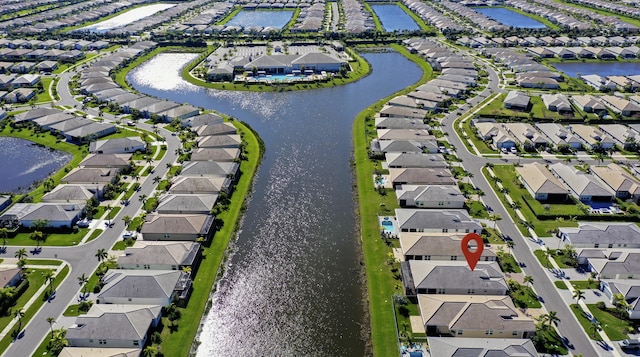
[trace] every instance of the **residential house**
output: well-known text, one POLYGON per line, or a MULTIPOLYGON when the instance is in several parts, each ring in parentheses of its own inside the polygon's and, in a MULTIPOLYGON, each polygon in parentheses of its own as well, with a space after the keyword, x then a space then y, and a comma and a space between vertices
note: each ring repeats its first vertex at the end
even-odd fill
POLYGON ((503 295, 496 296, 488 295, 459 295, 437 294, 419 294, 418 301, 421 317, 427 335, 485 338, 530 338, 534 335, 536 330, 534 320, 515 307, 509 296, 503 295))
POLYGON ((607 150, 615 147, 615 140, 606 135, 595 127, 587 125, 579 124, 572 124, 569 128, 571 132, 575 134, 584 141, 586 146, 590 149, 598 149, 607 150))
POLYGON ((640 203, 640 181, 621 167, 615 163, 611 163, 606 166, 591 166, 591 172, 615 192, 616 197, 624 200, 629 199, 636 203, 640 203))
POLYGON ((142 235, 144 240, 151 241, 195 241, 199 238, 202 238, 206 241, 210 239, 214 232, 214 216, 206 214, 148 214, 146 218, 141 230, 142 235))
POLYGON ((240 135, 214 135, 210 136, 200 137, 196 140, 197 147, 202 148, 238 148, 242 142, 240 135))
POLYGON ((549 166, 550 171, 564 183, 569 188, 571 193, 574 197, 582 202, 588 203, 591 202, 610 202, 613 198, 613 191, 598 182, 594 176, 578 170, 573 167, 560 163, 556 163, 549 166))
POLYGON ((400 232, 415 232, 448 233, 481 233, 482 227, 477 221, 471 218, 466 210, 460 209, 427 210, 423 209, 396 209, 395 211, 399 229, 400 232))
POLYGON ((529 109, 530 100, 529 96, 521 92, 515 91, 510 91, 506 96, 504 102, 504 108, 509 109, 521 111, 525 111, 529 109))
POLYGON ((615 90, 617 86, 617 84, 599 75, 595 74, 590 74, 586 75, 581 75, 580 77, 584 82, 598 91, 615 90))
POLYGON ((17 265, 13 264, 0 264, 0 290, 9 287, 14 287, 18 285, 22 280, 22 270, 17 265))
POLYGON ((600 290, 608 297, 611 304, 615 304, 618 296, 622 296, 629 306, 627 312, 630 319, 635 320, 640 319, 640 280, 636 279, 600 279, 600 290))
POLYGON ((164 194, 158 200, 158 205, 155 211, 160 214, 209 214, 216 202, 218 197, 218 194, 164 194))
POLYGON ((42 198, 42 202, 53 203, 74 203, 83 204, 93 197, 98 198, 101 191, 95 190, 92 192, 83 185, 75 184, 59 184, 51 191, 46 193, 42 198))
MULTIPOLYGON (((398 236, 401 250, 405 260, 424 260, 447 261, 457 260, 462 261, 466 260, 460 248, 464 234, 445 234, 441 233, 435 234, 430 234, 403 232, 399 232, 398 236)), ((479 261, 483 262, 496 261, 497 257, 495 253, 490 249, 484 249, 481 254, 479 261)), ((470 240, 470 246, 475 246, 475 242, 470 240)))
POLYGON ((409 153, 385 153, 387 168, 445 168, 449 165, 441 154, 410 153, 409 153))
POLYGON ((4 96, 4 101, 7 103, 25 103, 36 97, 36 91, 32 89, 28 88, 17 88, 4 96))
POLYGON ((517 140, 518 143, 526 150, 530 151, 536 148, 545 147, 549 145, 549 141, 541 134, 530 124, 526 123, 504 123, 503 126, 507 133, 508 133, 517 140))
POLYGON ((191 129, 199 136, 220 135, 226 135, 237 134, 237 129, 230 123, 224 122, 226 123, 213 124, 203 125, 191 129))
POLYGON ((400 207, 436 208, 463 208, 466 200, 465 196, 461 192, 459 188, 455 185, 402 185, 396 188, 396 194, 400 207))
POLYGON ((554 123, 536 123, 535 127, 541 132, 554 144, 556 148, 561 148, 564 144, 572 149, 577 150, 581 149, 584 143, 578 136, 573 134, 566 128, 560 124, 554 123))
POLYGON ((401 264, 402 279, 405 290, 405 295, 410 296, 421 294, 443 294, 466 295, 506 295, 508 287, 500 267, 497 262, 479 262, 472 272, 465 260, 459 261, 409 260, 401 264))
POLYGON ((456 185, 456 181, 449 170, 445 168, 389 168, 389 177, 394 189, 401 185, 456 185))
POLYGON ((640 84, 630 79, 625 76, 618 76, 612 75, 607 77, 608 79, 609 80, 616 84, 618 90, 623 91, 634 92, 639 88, 640 84))
POLYGON ((144 152, 146 149, 146 144, 140 137, 126 137, 122 138, 111 139, 95 141, 90 143, 90 153, 107 154, 130 153, 134 153, 137 151, 144 152))
POLYGON ((570 98, 576 106, 585 112, 588 113, 606 114, 606 108, 596 96, 590 95, 574 95, 570 98))
POLYGON ((640 279, 640 253, 635 252, 628 250, 622 251, 607 251, 606 257, 600 258, 587 258, 589 270, 597 273, 599 279, 640 279))
POLYGON ((33 227, 36 221, 46 221, 46 228, 64 228, 68 229, 72 228, 79 219, 84 210, 84 203, 71 203, 67 204, 51 203, 16 203, 5 212, 2 216, 8 216, 15 215, 20 221, 22 226, 28 228, 33 227))
POLYGON ((225 176, 194 177, 175 176, 171 181, 170 192, 174 194, 209 194, 221 192, 225 192, 228 193, 231 185, 231 179, 225 176))
POLYGON ((399 129, 378 129, 377 132, 378 140, 417 140, 421 141, 426 140, 436 140, 435 136, 431 135, 428 130, 399 129))
POLYGON ((612 223, 590 222, 578 222, 578 227, 559 227, 557 235, 564 242, 572 245, 577 248, 598 248, 602 247, 615 248, 640 248, 640 227, 633 223, 612 223))
POLYGON ((624 116, 634 116, 640 114, 640 107, 623 98, 615 96, 609 95, 605 95, 600 97, 603 103, 610 108, 613 112, 618 113, 624 116))
POLYGON ((166 270, 131 270, 111 269, 107 273, 103 278, 104 286, 96 296, 96 304, 119 304, 142 305, 159 305, 163 307, 167 306, 173 302, 180 300, 186 300, 189 295, 192 283, 188 273, 182 271, 166 270))
POLYGON ((375 120, 375 125, 376 129, 406 129, 427 130, 430 128, 428 124, 425 124, 423 120, 411 119, 406 118, 376 117, 375 120))
POLYGON ((236 148, 199 148, 194 150, 193 148, 190 154, 190 161, 208 161, 225 162, 236 161, 240 160, 240 149, 236 148))
POLYGON ((220 124, 224 122, 224 119, 220 116, 216 114, 212 113, 205 113, 207 114, 202 114, 182 119, 181 118, 182 127, 189 127, 194 128, 205 125, 220 124))
POLYGON ((573 111, 570 103, 568 98, 563 94, 542 94, 541 98, 544 104, 548 110, 557 112, 563 114, 571 114, 573 111))
POLYGON ((115 180, 119 170, 114 168, 74 168, 66 175, 61 180, 62 183, 73 184, 101 184, 105 185, 109 183, 113 183, 115 180))
POLYGON ((539 163, 531 163, 529 164, 524 164, 515 168, 518 175, 524 186, 527 190, 536 200, 543 201, 566 201, 569 196, 569 189, 543 165, 539 163))
POLYGON ((149 336, 151 328, 156 326, 160 323, 162 306, 156 305, 109 305, 97 304, 92 306, 86 314, 77 317, 74 324, 67 329, 65 337, 71 347, 87 347, 140 348, 144 347, 149 336))
POLYGON ((493 121, 479 121, 475 120, 471 123, 478 129, 478 134, 483 141, 491 141, 494 147, 499 149, 504 148, 511 148, 516 146, 516 141, 503 127, 503 126, 493 121))
POLYGON ((428 337, 428 345, 431 356, 446 357, 457 357, 467 355, 474 357, 508 356, 515 357, 540 357, 531 339, 523 339, 505 338, 501 339, 495 338, 476 338, 444 337, 428 337))
POLYGON ((136 241, 132 247, 128 247, 124 250, 124 254, 119 256, 117 260, 118 269, 125 269, 136 270, 140 269, 151 270, 181 270, 184 268, 189 268, 193 276, 200 262, 202 255, 201 244, 193 242, 164 242, 136 241))
POLYGON ((637 143, 638 136, 640 136, 636 131, 627 126, 620 124, 603 124, 598 126, 600 130, 608 135, 615 140, 620 147, 624 150, 635 151, 637 143))
POLYGON ((89 154, 79 163, 79 167, 94 168, 106 167, 109 168, 113 167, 121 170, 130 167, 131 160, 132 154, 89 154))
POLYGON ((395 105, 385 105, 379 113, 380 117, 391 117, 402 118, 425 119, 429 111, 424 109, 416 108, 403 107, 395 105))
POLYGON ((187 177, 221 176, 225 176, 234 177, 237 173, 240 165, 236 162, 224 162, 202 161, 194 161, 190 162, 184 162, 180 175, 187 177))

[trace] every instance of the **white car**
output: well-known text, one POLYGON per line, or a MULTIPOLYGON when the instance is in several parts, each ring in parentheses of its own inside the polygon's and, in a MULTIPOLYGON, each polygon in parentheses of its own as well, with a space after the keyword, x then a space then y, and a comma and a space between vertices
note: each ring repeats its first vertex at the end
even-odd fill
POLYGON ((137 233, 133 231, 127 231, 122 235, 123 239, 136 239, 137 235, 137 233))
POLYGON ((510 150, 512 154, 516 154, 518 153, 517 148, 514 147, 513 146, 510 150))

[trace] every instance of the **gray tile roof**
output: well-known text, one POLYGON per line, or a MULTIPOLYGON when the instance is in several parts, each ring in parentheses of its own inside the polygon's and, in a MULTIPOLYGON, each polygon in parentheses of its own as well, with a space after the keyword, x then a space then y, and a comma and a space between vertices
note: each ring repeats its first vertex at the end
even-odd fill
POLYGON ((560 234, 566 235, 569 239, 571 244, 577 245, 608 244, 638 244, 640 241, 640 227, 633 223, 610 223, 588 222, 579 222, 577 228, 567 227, 559 227, 560 234))
POLYGON ((460 209, 432 210, 408 209, 396 209, 395 211, 398 224, 401 230, 406 230, 410 231, 414 230, 433 229, 447 229, 451 231, 456 230, 464 232, 467 228, 471 232, 475 231, 478 232, 482 229, 481 225, 470 217, 466 210, 460 209))
POLYGON ((198 254, 200 247, 200 243, 188 242, 160 242, 136 241, 134 246, 126 248, 123 255, 119 256, 117 261, 119 265, 128 265, 137 264, 142 265, 146 264, 153 265, 164 265, 191 266, 194 262, 198 254))
POLYGON ((492 338, 473 338, 451 337, 429 337, 428 342, 429 348, 432 356, 445 357, 538 357, 539 355, 530 339, 492 338))
POLYGON ((100 293, 96 294, 98 299, 109 298, 154 298, 169 299, 180 283, 181 279, 185 273, 181 271, 157 270, 124 270, 117 269, 111 270, 104 276, 103 280, 105 284, 100 293))
POLYGON ((150 327, 155 319, 160 315, 162 307, 157 305, 111 305, 97 304, 92 306, 88 313, 77 317, 73 326, 69 327, 65 337, 73 343, 73 340, 84 339, 127 340, 144 340, 150 327))

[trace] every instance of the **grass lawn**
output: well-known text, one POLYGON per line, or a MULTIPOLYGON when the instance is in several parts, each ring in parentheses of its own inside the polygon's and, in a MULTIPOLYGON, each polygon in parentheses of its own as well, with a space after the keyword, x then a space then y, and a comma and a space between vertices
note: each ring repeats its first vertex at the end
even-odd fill
POLYGON ((586 304, 592 314, 601 324, 602 329, 610 339, 615 341, 619 340, 628 339, 627 333, 630 327, 635 327, 630 321, 621 319, 613 315, 610 311, 606 311, 598 309, 595 304, 586 304))
POLYGON ((577 281, 571 280, 570 282, 572 286, 576 289, 584 290, 589 289, 598 289, 599 287, 599 283, 595 280, 594 280, 590 282, 588 280, 582 281, 577 281))
POLYGON ((500 237, 496 230, 492 228, 485 227, 483 231, 482 237, 490 244, 505 244, 504 240, 500 237))
MULTIPOLYGON (((12 308, 12 312, 22 308, 25 304, 36 292, 41 286, 46 284, 43 274, 49 269, 27 269, 30 273, 28 277, 30 284, 28 288, 18 299, 16 305, 12 308)), ((41 298, 35 299, 34 303, 26 310, 23 318, 22 319, 22 326, 24 327, 39 310, 45 302, 44 295, 47 291, 45 289, 40 296, 41 298)), ((65 266, 55 278, 52 284, 55 289, 62 282, 69 272, 69 267, 65 266)), ((9 333, 0 340, 0 354, 2 354, 11 343, 12 339, 11 333, 9 333)), ((9 322, 13 319, 13 315, 0 317, 0 326, 7 326, 9 322)))
MULTIPOLYGON (((526 219, 527 222, 532 225, 535 232, 539 237, 550 236, 552 231, 561 226, 566 227, 577 227, 577 222, 569 220, 539 220, 532 208, 550 215, 559 214, 569 215, 578 214, 579 210, 574 204, 554 204, 544 205, 532 198, 528 191, 520 185, 520 181, 512 179, 517 176, 513 165, 494 165, 492 169, 495 174, 500 180, 504 188, 508 190, 510 196, 526 219)), ((487 176, 485 171, 484 171, 490 184, 498 196, 506 207, 510 206, 505 198, 505 194, 500 192, 495 181, 487 176)), ((519 222, 522 220, 515 215, 515 210, 507 208, 515 222, 519 222)), ((522 232, 528 234, 521 223, 518 225, 522 232)))
POLYGON ((543 349, 537 349, 540 347, 536 345, 536 349, 540 352, 547 353, 555 355, 568 355, 568 350, 564 346, 562 341, 555 328, 547 331, 541 332, 545 335, 545 339, 547 342, 543 349))
POLYGON ((564 290, 568 290, 568 286, 566 285, 565 281, 554 281, 554 285, 559 289, 564 290))
POLYGON ((123 240, 117 241, 111 249, 114 250, 125 250, 125 248, 133 246, 135 242, 135 240, 131 239, 125 239, 127 240, 123 240))
MULTIPOLYGON (((366 270, 371 332, 373 347, 373 354, 377 356, 390 356, 398 354, 398 349, 394 319, 394 312, 390 305, 390 298, 397 293, 402 294, 401 284, 397 281, 386 262, 387 256, 392 247, 384 242, 380 237, 377 216, 381 214, 391 214, 390 208, 397 204, 396 200, 386 198, 375 191, 372 175, 380 162, 369 160, 367 150, 370 140, 375 133, 373 116, 381 109, 383 104, 398 94, 396 93, 379 101, 359 114, 354 122, 353 130, 354 142, 354 156, 356 168, 358 200, 358 207, 360 219, 362 249, 364 253, 364 261, 366 270)), ((424 69, 423 76, 416 84, 399 92, 403 94, 426 82, 431 76, 432 72, 427 63, 415 55, 408 55, 406 49, 398 50, 417 63, 424 69)))
POLYGON ((235 120, 233 123, 246 140, 246 147, 248 160, 241 163, 242 174, 231 199, 229 209, 223 212, 217 217, 225 222, 221 229, 215 233, 210 246, 205 248, 201 265, 194 279, 194 288, 186 308, 179 308, 182 317, 178 322, 179 328, 174 333, 169 330, 170 322, 164 321, 165 327, 162 332, 162 351, 165 356, 188 356, 192 344, 185 341, 194 341, 202 317, 209 299, 210 293, 220 267, 224 259, 227 247, 232 237, 237 230, 241 213, 246 204, 246 198, 251 190, 254 175, 263 154, 263 149, 261 141, 249 127, 235 120))
POLYGON ((87 242, 89 242, 95 239, 101 235, 103 231, 102 229, 95 229, 91 234, 91 235, 87 240, 87 242))
MULTIPOLYGON (((576 304, 571 304, 570 306, 572 311, 577 318, 584 331, 585 331, 589 338, 596 341, 603 341, 599 334, 592 334, 591 323, 589 319, 583 310, 576 304)), ((603 326, 604 326, 603 322, 598 319, 603 326)))
MULTIPOLYGON (((89 230, 88 228, 80 228, 77 233, 49 233, 45 241, 41 242, 40 246, 66 246, 75 245, 79 243, 89 230)), ((31 232, 25 232, 21 233, 18 233, 15 237, 7 239, 8 245, 29 246, 36 246, 37 242, 29 238, 31 232)))
POLYGON ((63 262, 59 260, 47 259, 26 259, 26 264, 29 265, 52 265, 59 266, 63 262))
MULTIPOLYGON (((462 124, 462 129, 473 143, 476 148, 480 154, 499 154, 499 151, 492 149, 486 142, 482 140, 476 135, 471 123, 471 119, 466 119, 462 124)), ((465 145, 469 150, 470 152, 474 152, 469 145, 460 131, 459 127, 456 122, 454 126, 459 133, 465 145)))
POLYGON ((501 268, 504 272, 519 273, 523 272, 522 271, 521 269, 518 265, 515 259, 512 254, 509 254, 505 253, 498 257, 498 261, 501 268))
POLYGON ((426 337, 426 333, 415 333, 411 331, 410 326, 410 316, 420 316, 419 305, 410 303, 402 305, 395 303, 395 314, 398 324, 399 331, 411 332, 411 335, 413 338, 418 337, 426 337))
POLYGON ((547 257, 546 252, 542 250, 539 249, 534 251, 534 254, 538 259, 543 267, 548 269, 553 268, 553 266, 547 257))
POLYGON ((79 308, 79 304, 71 304, 73 305, 69 305, 65 311, 63 312, 63 316, 79 316, 80 314, 79 308))
POLYGON ((531 287, 524 285, 519 285, 518 283, 518 287, 509 291, 509 295, 513 300, 514 304, 518 307, 525 308, 541 308, 542 306, 536 294, 531 287))
POLYGON ((38 93, 35 99, 36 103, 46 102, 50 102, 53 100, 52 99, 49 93, 49 87, 52 82, 53 82, 54 78, 55 77, 41 77, 41 81, 43 85, 43 89, 44 89, 42 93, 38 93))
POLYGON ((470 215, 474 218, 483 218, 488 219, 489 215, 485 207, 480 201, 477 201, 473 200, 475 201, 470 201, 470 202, 467 206, 470 215))

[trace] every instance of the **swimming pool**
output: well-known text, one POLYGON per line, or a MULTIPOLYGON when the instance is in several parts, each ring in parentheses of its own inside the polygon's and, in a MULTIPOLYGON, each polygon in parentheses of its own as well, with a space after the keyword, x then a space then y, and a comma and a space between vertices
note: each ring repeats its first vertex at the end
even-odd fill
POLYGON ((387 216, 386 218, 385 216, 385 220, 382 221, 381 224, 383 228, 384 231, 390 233, 395 233, 395 228, 392 221, 388 220, 387 216))

